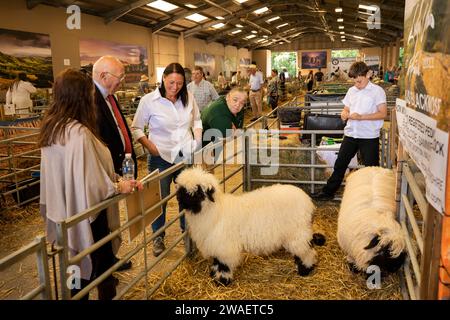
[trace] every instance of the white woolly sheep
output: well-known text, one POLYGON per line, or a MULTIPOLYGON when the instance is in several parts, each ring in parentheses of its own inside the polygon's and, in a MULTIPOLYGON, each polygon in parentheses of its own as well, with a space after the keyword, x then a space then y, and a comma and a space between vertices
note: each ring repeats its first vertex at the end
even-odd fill
POLYGON ((400 224, 395 220, 395 179, 392 170, 376 167, 365 167, 350 174, 347 179, 339 214, 337 236, 338 242, 343 251, 347 254, 347 259, 350 268, 353 272, 366 271, 370 265, 376 265, 384 272, 395 272, 400 268, 406 258, 405 243, 400 224))
POLYGON ((281 248, 285 249, 293 255, 300 275, 305 276, 312 271, 316 262, 316 251, 312 248, 312 244, 323 245, 326 237, 312 231, 312 214, 315 208, 309 196, 299 188, 291 185, 275 185, 259 189, 240 195, 227 194, 222 192, 217 180, 213 175, 198 168, 191 168, 181 172, 177 179, 177 197, 180 208, 185 209, 190 234, 201 254, 206 258, 213 258, 211 276, 217 281, 226 285, 232 281, 233 272, 240 263, 242 252, 250 252, 256 254, 269 254, 281 248))

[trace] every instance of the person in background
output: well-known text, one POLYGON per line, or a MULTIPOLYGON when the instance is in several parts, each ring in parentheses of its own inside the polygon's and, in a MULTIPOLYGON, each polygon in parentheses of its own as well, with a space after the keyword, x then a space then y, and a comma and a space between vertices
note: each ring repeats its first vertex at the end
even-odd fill
POLYGON ((237 73, 235 70, 233 73, 232 71, 231 81, 231 85, 233 86, 238 85, 237 77, 237 73))
MULTIPOLYGON (((272 69, 271 74, 271 78, 268 84, 268 96, 269 104, 273 110, 277 108, 278 100, 278 93, 279 85, 278 72, 276 69, 272 69)), ((272 114, 271 117, 274 118, 276 117, 276 114, 272 114)))
POLYGON ((319 200, 331 200, 343 181, 346 170, 352 158, 360 151, 362 158, 363 166, 379 166, 379 141, 380 131, 387 113, 386 98, 385 91, 379 86, 374 84, 369 80, 371 73, 367 65, 363 62, 354 62, 350 68, 349 72, 349 76, 354 79, 355 85, 350 88, 343 100, 344 108, 341 114, 341 119, 348 122, 344 129, 344 137, 335 163, 333 172, 323 189, 317 194, 313 195, 313 198, 319 200))
POLYGON ((218 78, 218 84, 220 89, 224 89, 227 83, 227 82, 222 72, 220 72, 218 78))
POLYGON ((236 76, 236 82, 237 80, 236 84, 239 86, 241 83, 242 78, 241 73, 240 69, 239 71, 238 69, 236 76))
MULTIPOLYGON (((182 66, 177 63, 171 63, 164 69, 161 86, 141 99, 132 123, 134 137, 149 151, 148 162, 149 173, 157 169, 161 172, 184 160, 201 147, 202 133, 202 126, 199 109, 192 93, 187 90, 185 74, 182 66), (144 128, 147 124, 149 129, 148 136, 145 136, 144 128)), ((181 170, 179 170, 160 180, 161 198, 169 196, 171 182, 175 180, 181 170)), ((165 249, 164 232, 153 240, 153 256, 159 256, 165 249)), ((153 232, 157 232, 165 224, 166 204, 163 204, 161 215, 153 222, 152 227, 153 232)), ((185 229, 184 216, 180 220, 182 233, 185 229)), ((197 76, 203 76, 199 72, 197 76)))
POLYGON ((316 87, 319 87, 323 80, 324 75, 322 71, 321 72, 321 68, 320 67, 314 76, 315 81, 316 85, 316 87))
MULTIPOLYGON (((228 137, 232 129, 243 128, 244 116, 243 108, 247 100, 247 95, 244 89, 237 87, 235 87, 230 90, 226 96, 222 96, 208 105, 204 110, 201 117, 204 133, 207 133, 207 129, 216 129, 220 131, 223 138, 228 137)), ((203 140, 203 146, 204 146, 213 140, 203 140)))
POLYGON ((10 86, 7 91, 6 96, 6 104, 15 104, 15 113, 19 115, 20 118, 27 117, 30 112, 32 112, 33 104, 30 95, 38 90, 28 81, 26 73, 20 72, 14 82, 10 86))
MULTIPOLYGON (((118 102, 114 95, 118 89, 125 77, 125 71, 122 62, 118 59, 112 56, 103 56, 96 61, 93 66, 92 76, 95 87, 95 105, 94 109, 97 113, 97 118, 98 132, 101 139, 106 145, 111 154, 116 174, 122 175, 122 164, 126 153, 131 153, 134 163, 137 164, 137 161, 132 142, 132 135, 118 102)), ((132 262, 128 261, 120 266, 118 271, 129 270, 132 266, 132 262)), ((137 178, 137 170, 135 170, 135 178, 137 178)))
MULTIPOLYGON (((99 133, 94 108, 94 86, 90 76, 76 69, 67 69, 56 77, 53 87, 53 101, 43 119, 37 145, 41 148, 40 187, 40 211, 46 222, 47 241, 56 241, 56 224, 76 215, 119 193, 130 193, 136 187, 142 191, 142 184, 134 180, 123 181, 115 172, 110 152, 103 142, 99 133)), ((103 238, 120 226, 118 205, 114 205, 87 219, 80 222, 69 230, 68 237, 69 254, 73 257, 103 238)), ((80 261, 81 289, 72 289, 72 296, 112 266, 115 262, 114 252, 118 251, 120 244, 120 238, 116 237, 80 261)), ((116 294, 117 278, 111 275, 98 285, 98 299, 103 300, 111 300, 116 294)))
POLYGON ((253 117, 250 121, 255 121, 261 116, 262 112, 262 88, 264 84, 264 81, 260 73, 257 73, 257 69, 255 64, 251 64, 249 68, 249 75, 250 73, 249 82, 249 96, 250 104, 252 109, 253 117))
POLYGON ((203 79, 203 75, 204 75, 202 67, 196 65, 192 74, 193 79, 194 80, 187 85, 188 92, 189 91, 192 93, 194 97, 200 112, 212 101, 217 99, 219 96, 213 85, 209 82, 203 79))
POLYGON ((209 82, 213 81, 212 80, 212 78, 209 71, 207 71, 205 75, 205 80, 209 82))
POLYGON ((141 75, 140 81, 139 83, 139 87, 138 94, 142 96, 150 92, 149 79, 146 75, 141 75))
POLYGON ((313 75, 313 71, 311 70, 308 74, 306 81, 307 87, 307 91, 311 91, 313 87, 314 79, 313 75))
POLYGON ((286 74, 287 70, 288 69, 284 68, 283 69, 279 76, 279 85, 281 93, 281 99, 284 100, 286 99, 286 74))

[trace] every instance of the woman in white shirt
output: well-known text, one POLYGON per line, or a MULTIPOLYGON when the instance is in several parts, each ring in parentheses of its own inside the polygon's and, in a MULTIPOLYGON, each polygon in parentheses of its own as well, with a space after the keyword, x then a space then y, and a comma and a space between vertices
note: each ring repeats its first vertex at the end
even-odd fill
MULTIPOLYGON (((202 133, 202 123, 200 117, 200 113, 193 95, 187 89, 185 74, 182 66, 177 63, 171 63, 164 69, 161 85, 158 89, 146 95, 141 99, 132 124, 133 136, 149 151, 148 164, 149 173, 157 169, 161 172, 191 156, 193 152, 201 147, 202 133), (149 131, 148 138, 144 133, 144 125, 148 125, 149 131)), ((161 180, 161 197, 164 198, 170 194, 170 183, 176 179, 180 171, 180 169, 161 180)), ((153 256, 158 256, 165 250, 164 239, 164 231, 160 236, 154 239, 153 248, 153 256)), ((162 213, 152 225, 153 232, 159 230, 165 223, 166 204, 162 206, 162 213)), ((183 233, 185 228, 184 216, 179 220, 183 233)))
POLYGON ((17 78, 12 84, 8 90, 6 94, 6 104, 14 104, 15 106, 16 114, 24 115, 20 117, 26 117, 25 113, 26 114, 32 111, 32 101, 30 97, 30 93, 35 93, 37 90, 31 83, 27 81, 26 73, 20 72, 17 78))

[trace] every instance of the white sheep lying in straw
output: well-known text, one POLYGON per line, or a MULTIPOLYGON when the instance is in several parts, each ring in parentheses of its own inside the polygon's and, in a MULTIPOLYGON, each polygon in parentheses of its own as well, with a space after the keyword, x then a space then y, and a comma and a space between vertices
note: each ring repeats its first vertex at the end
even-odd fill
POLYGON ((371 265, 377 265, 381 271, 394 272, 400 268, 406 258, 405 247, 405 242, 400 224, 395 220, 395 179, 392 170, 376 167, 365 167, 350 174, 347 179, 339 214, 337 237, 339 245, 347 255, 347 260, 352 272, 365 271, 371 265))
POLYGON ((303 276, 308 275, 313 269, 316 262, 316 251, 312 248, 312 244, 323 245, 326 237, 317 233, 313 235, 312 226, 312 214, 315 208, 309 196, 299 188, 289 185, 275 185, 239 195, 227 194, 222 192, 217 180, 213 175, 198 168, 192 168, 183 171, 177 178, 177 197, 180 208, 185 209, 190 234, 201 254, 206 258, 213 258, 213 263, 211 275, 215 280, 226 285, 232 281, 233 271, 240 263, 242 251, 258 254, 268 254, 282 248, 293 254, 298 268, 298 273, 303 276))

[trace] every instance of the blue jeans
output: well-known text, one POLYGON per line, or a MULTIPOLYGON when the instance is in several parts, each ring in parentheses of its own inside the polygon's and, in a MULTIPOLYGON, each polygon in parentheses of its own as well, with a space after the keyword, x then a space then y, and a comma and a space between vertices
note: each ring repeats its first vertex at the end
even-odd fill
MULTIPOLYGON (((162 172, 167 169, 174 165, 166 161, 159 156, 154 156, 148 155, 148 168, 149 172, 159 169, 159 172, 162 172)), ((160 181, 161 199, 167 197, 170 193, 170 187, 172 180, 174 183, 181 170, 181 169, 175 172, 164 178, 160 181)), ((160 216, 152 223, 152 229, 154 233, 161 228, 165 224, 166 210, 166 204, 162 204, 162 212, 160 216)), ((185 218, 183 215, 180 219, 180 226, 183 233, 185 229, 185 218)), ((165 235, 165 231, 161 235, 163 238, 165 235)))

